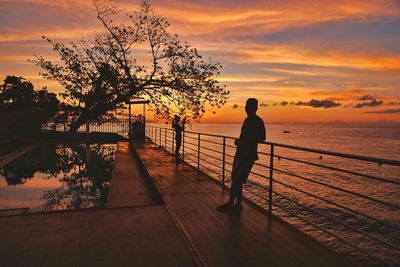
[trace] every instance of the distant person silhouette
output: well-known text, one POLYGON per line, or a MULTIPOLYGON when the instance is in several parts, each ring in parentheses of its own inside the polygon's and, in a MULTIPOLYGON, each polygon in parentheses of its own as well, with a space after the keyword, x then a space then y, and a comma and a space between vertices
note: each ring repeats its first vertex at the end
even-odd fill
POLYGON ((179 158, 179 151, 181 146, 182 138, 182 133, 184 130, 185 121, 180 122, 180 116, 176 115, 175 116, 172 122, 172 127, 175 131, 175 139, 176 143, 175 152, 175 157, 177 161, 179 158))
POLYGON ((258 156, 257 152, 258 142, 263 142, 266 138, 266 133, 264 123, 262 119, 255 114, 258 109, 258 101, 254 98, 249 98, 246 102, 245 110, 247 114, 247 117, 244 121, 241 129, 241 133, 239 138, 235 140, 235 144, 237 147, 233 162, 231 179, 232 181, 230 192, 229 200, 227 203, 217 207, 217 210, 222 212, 239 211, 243 208, 241 204, 242 198, 242 186, 247 180, 255 161, 258 160, 258 156))

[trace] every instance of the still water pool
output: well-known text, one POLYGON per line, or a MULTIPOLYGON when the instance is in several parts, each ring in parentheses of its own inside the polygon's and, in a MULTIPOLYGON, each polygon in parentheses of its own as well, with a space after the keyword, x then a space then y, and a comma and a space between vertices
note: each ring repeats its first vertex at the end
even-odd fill
POLYGON ((29 212, 49 211, 84 208, 102 207, 106 206, 107 202, 114 158, 115 158, 116 144, 79 144, 75 145, 55 144, 40 145, 41 146, 8 164, 0 168, 0 210, 22 208, 28 208, 29 212))

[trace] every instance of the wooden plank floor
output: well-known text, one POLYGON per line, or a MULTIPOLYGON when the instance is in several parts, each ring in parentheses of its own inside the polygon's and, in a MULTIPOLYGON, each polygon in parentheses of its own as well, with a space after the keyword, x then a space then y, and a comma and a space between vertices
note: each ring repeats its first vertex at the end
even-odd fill
POLYGON ((135 207, 92 209, 11 216, 0 216, 0 267, 37 266, 195 266, 195 262, 179 230, 167 209, 161 205, 155 205, 153 194, 146 181, 147 177, 140 170, 137 159, 133 154, 127 143, 119 143, 111 183, 110 206, 137 206, 135 207))
POLYGON ((138 163, 133 154, 132 149, 127 142, 120 142, 117 144, 116 159, 114 162, 113 170, 110 189, 107 206, 110 207, 136 206, 156 204, 154 198, 154 194, 149 187, 148 184, 139 167, 138 163))
POLYGON ((75 211, 18 216, 0 217, 0 266, 4 267, 33 266, 194 266, 192 258, 176 227, 164 206, 151 206, 147 207, 138 207, 75 211))
POLYGON ((276 220, 269 224, 267 216, 258 209, 244 203, 244 209, 241 214, 228 214, 216 212, 216 206, 226 202, 229 194, 203 174, 199 173, 192 167, 183 163, 176 164, 173 157, 164 150, 157 147, 152 143, 147 142, 143 144, 137 144, 135 148, 160 192, 167 206, 176 216, 190 237, 201 256, 209 266, 353 266, 350 262, 323 246, 319 243, 289 226, 276 220))

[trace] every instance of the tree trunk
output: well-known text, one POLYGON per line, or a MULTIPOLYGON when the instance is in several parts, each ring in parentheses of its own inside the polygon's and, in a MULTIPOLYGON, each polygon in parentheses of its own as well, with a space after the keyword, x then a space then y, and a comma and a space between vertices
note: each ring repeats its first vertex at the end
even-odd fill
POLYGON ((78 118, 78 119, 71 123, 71 124, 69 128, 68 133, 74 133, 78 130, 81 125, 85 124, 87 120, 85 116, 81 115, 78 118))

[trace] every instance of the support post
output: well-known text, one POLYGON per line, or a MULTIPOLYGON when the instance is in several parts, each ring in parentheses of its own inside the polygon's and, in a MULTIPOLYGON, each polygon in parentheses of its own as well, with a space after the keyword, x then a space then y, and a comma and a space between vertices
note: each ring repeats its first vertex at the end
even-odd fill
POLYGON ((198 137, 197 152, 198 152, 197 167, 198 172, 200 169, 200 144, 201 136, 199 132, 198 137))
POLYGON ((271 220, 272 212, 272 201, 273 183, 273 177, 274 159, 274 146, 275 145, 271 144, 270 153, 270 167, 269 184, 269 201, 268 205, 269 205, 268 211, 269 215, 269 220, 271 220))
POLYGON ((159 146, 162 146, 162 128, 159 128, 159 146))
POLYGON ((131 136, 132 138, 131 133, 131 103, 129 103, 129 113, 128 128, 128 136, 130 142, 131 140, 131 136))
POLYGON ((174 143, 175 145, 175 132, 176 131, 172 130, 172 147, 171 150, 173 155, 175 152, 174 143))
POLYGON ((166 151, 167 149, 167 130, 165 127, 164 132, 164 147, 166 151))
POLYGON ((183 150, 182 154, 183 152, 182 157, 183 162, 185 159, 184 160, 185 156, 185 131, 183 131, 183 135, 182 146, 182 152, 183 150))
POLYGON ((225 182, 225 162, 226 146, 226 137, 223 137, 223 143, 222 160, 222 185, 224 188, 225 182))

